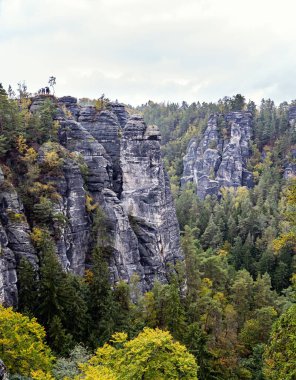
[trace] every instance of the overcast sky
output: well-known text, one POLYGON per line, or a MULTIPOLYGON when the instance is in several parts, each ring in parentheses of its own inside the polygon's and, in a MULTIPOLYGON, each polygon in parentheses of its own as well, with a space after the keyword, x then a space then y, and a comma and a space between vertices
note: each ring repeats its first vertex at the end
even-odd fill
POLYGON ((274 99, 277 103, 296 98, 296 0, 290 0, 118 0, 0 0, 0 80, 7 89, 9 83, 15 88, 18 81, 25 80, 31 93, 46 85, 50 75, 57 77, 56 91, 58 96, 67 95, 95 98, 103 93, 110 98, 134 105, 144 103, 150 99, 156 101, 216 101, 223 96, 241 93, 259 103, 262 97, 274 99))

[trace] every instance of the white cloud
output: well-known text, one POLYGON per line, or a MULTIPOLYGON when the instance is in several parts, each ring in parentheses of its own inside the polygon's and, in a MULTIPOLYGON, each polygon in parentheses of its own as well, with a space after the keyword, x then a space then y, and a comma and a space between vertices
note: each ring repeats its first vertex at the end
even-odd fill
POLYGON ((10 83, 15 86, 19 80, 25 80, 32 92, 45 85, 50 74, 57 77, 57 95, 72 94, 78 96, 96 97, 104 93, 111 98, 134 104, 149 100, 190 101, 216 100, 220 97, 240 93, 259 102, 262 96, 271 97, 278 101, 296 99, 296 83, 292 83, 295 77, 296 57, 294 52, 296 25, 294 18, 296 3, 292 0, 275 1, 209 0, 148 0, 0 0, 0 47, 1 55, 0 66, 1 80, 6 87, 10 83))

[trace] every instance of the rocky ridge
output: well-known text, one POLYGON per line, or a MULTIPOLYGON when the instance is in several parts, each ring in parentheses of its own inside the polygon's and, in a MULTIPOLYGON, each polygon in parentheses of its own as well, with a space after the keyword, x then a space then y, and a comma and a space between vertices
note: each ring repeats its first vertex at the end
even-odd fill
MULTIPOLYGON (((119 103, 110 103, 103 111, 91 106, 80 107, 75 98, 68 96, 57 100, 57 109, 56 118, 59 122, 59 145, 63 158, 60 172, 55 175, 51 173, 49 177, 44 179, 54 185, 59 196, 54 205, 54 213, 64 222, 58 226, 59 232, 56 238, 56 252, 62 265, 66 270, 82 275, 89 264, 93 238, 93 227, 91 213, 87 206, 88 201, 101 212, 103 229, 98 229, 96 238, 110 253, 109 265, 111 281, 115 283, 122 279, 128 283, 135 274, 139 277, 139 288, 143 291, 149 290, 156 278, 166 283, 170 265, 182 259, 179 238, 179 230, 169 185, 168 177, 165 171, 160 152, 160 134, 157 126, 147 126, 140 116, 129 117, 123 105, 119 103)), ((38 257, 31 242, 30 230, 23 207, 15 189, 7 183, 1 170, 0 175, 0 237, 1 245, 0 268, 0 302, 9 305, 17 303, 17 282, 16 267, 21 257, 26 257, 34 266, 38 266, 38 257)), ((38 162, 42 164, 53 145, 46 143, 38 149, 38 162)), ((39 96, 32 100, 31 111, 36 112, 44 100, 39 96)))
POLYGON ((196 187, 196 191, 198 196, 203 199, 207 195, 219 195, 220 188, 225 187, 234 187, 243 186, 252 187, 253 183, 252 179, 252 175, 247 169, 247 161, 250 155, 250 142, 252 135, 252 114, 249 112, 242 111, 238 112, 231 112, 225 115, 215 114, 210 116, 206 129, 200 141, 194 138, 189 142, 186 154, 183 159, 184 168, 181 180, 181 185, 192 182, 196 187))

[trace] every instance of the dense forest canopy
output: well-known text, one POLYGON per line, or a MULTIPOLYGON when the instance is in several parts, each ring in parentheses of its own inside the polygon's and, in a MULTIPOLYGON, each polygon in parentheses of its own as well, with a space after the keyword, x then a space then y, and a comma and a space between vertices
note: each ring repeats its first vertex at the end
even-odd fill
MULTIPOLYGON (((66 221, 53 209, 58 195, 54 183, 47 181, 51 176, 59 174, 63 161, 69 154, 58 142, 59 125, 54 116, 56 111, 54 97, 50 97, 34 115, 27 109, 31 101, 28 92, 20 92, 17 100, 0 87, 0 165, 5 177, 2 190, 8 187, 15 186, 30 217, 29 222, 32 229, 31 239, 39 255, 40 265, 39 270, 27 260, 21 260, 18 265, 18 313, 1 307, 0 316, 6 323, 0 325, 0 343, 8 348, 0 355, 12 375, 17 374, 38 379, 190 379, 216 380, 243 379, 292 379, 295 374, 295 320, 296 284, 295 255, 296 231, 295 208, 296 184, 294 176, 284 177, 284 170, 289 165, 295 165, 296 129, 290 113, 296 102, 284 102, 277 106, 269 99, 263 100, 258 108, 252 101, 246 102, 242 95, 224 98, 216 103, 169 104, 149 102, 130 111, 142 113, 147 124, 158 124, 162 135, 162 150, 166 167, 169 175, 182 237, 182 247, 186 261, 178 263, 167 285, 156 281, 152 289, 144 294, 138 291, 136 275, 130 285, 120 281, 115 287, 110 286, 106 252, 99 241, 94 240, 89 268, 82 277, 63 271, 55 253, 55 241, 62 232, 66 221), (183 169, 183 159, 191 138, 201 139, 210 115, 214 113, 221 115, 240 110, 251 111, 253 119, 253 135, 248 169, 253 175, 254 187, 223 188, 219 197, 207 195, 203 200, 197 196, 193 185, 180 186, 183 169), (29 369, 25 357, 15 365, 27 335, 32 330, 31 339, 36 339, 36 353, 29 369), (41 146, 44 151, 45 159, 41 164, 36 157, 41 146), (39 354, 42 358, 39 367, 34 363, 39 354), (290 328, 288 347, 283 343, 290 328), (23 332, 19 330, 18 323, 27 326, 23 332), (6 325, 10 318, 13 323, 6 325)), ((101 229, 103 237, 105 225, 102 210, 89 199, 86 206, 97 230, 101 229)), ((73 156, 82 170, 86 170, 81 158, 73 156)), ((103 109, 106 103, 101 99, 96 104, 103 109)), ((15 214, 10 217, 17 221, 22 216, 15 214)))

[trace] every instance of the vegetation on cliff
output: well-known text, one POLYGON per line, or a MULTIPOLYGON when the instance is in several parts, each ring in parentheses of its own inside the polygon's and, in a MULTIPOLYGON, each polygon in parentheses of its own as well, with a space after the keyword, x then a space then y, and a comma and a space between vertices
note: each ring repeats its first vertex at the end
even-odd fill
MULTIPOLYGON (((35 379, 122 379, 126 378, 163 379, 180 378, 214 380, 221 379, 263 379, 276 378, 276 372, 283 379, 294 378, 295 351, 291 348, 295 342, 293 312, 296 299, 295 258, 295 180, 284 176, 285 169, 294 164, 295 125, 289 116, 289 104, 284 103, 276 107, 271 100, 264 100, 257 111, 253 102, 245 103, 243 96, 227 97, 215 104, 158 104, 151 102, 139 108, 148 123, 159 124, 163 138, 163 154, 171 180, 171 184, 182 234, 182 245, 185 258, 184 264, 179 262, 166 285, 156 281, 151 290, 143 294, 139 290, 139 278, 133 276, 131 283, 119 282, 111 287, 108 266, 110 252, 100 239, 93 239, 84 277, 63 270, 56 254, 56 244, 63 235, 67 221, 55 206, 61 201, 55 178, 60 178, 65 160, 74 160, 85 173, 85 164, 81 158, 69 152, 58 143, 58 124, 55 118, 56 106, 54 98, 50 98, 34 113, 28 111, 29 97, 24 94, 18 100, 9 98, 1 87, 0 100, 0 163, 4 176, 1 191, 14 187, 20 194, 31 231, 30 238, 37 253, 39 265, 24 258, 18 261, 18 313, 2 308, 0 312, 5 318, 4 330, 0 332, 0 341, 13 347, 3 351, 1 357, 11 374, 30 375, 35 379), (220 197, 208 196, 202 200, 197 197, 193 186, 180 187, 183 157, 190 139, 202 137, 210 113, 224 113, 244 108, 253 113, 254 131, 248 169, 253 174, 254 184, 253 188, 223 189, 220 197), (31 340, 39 347, 30 360, 18 351, 31 340), (35 357, 39 364, 30 364, 35 357), (292 334, 286 336, 289 328, 292 334)), ((103 238, 107 227, 100 207, 88 194, 85 207, 95 229, 94 235, 103 238)), ((21 226, 24 216, 10 210, 8 217, 10 222, 21 226)))

